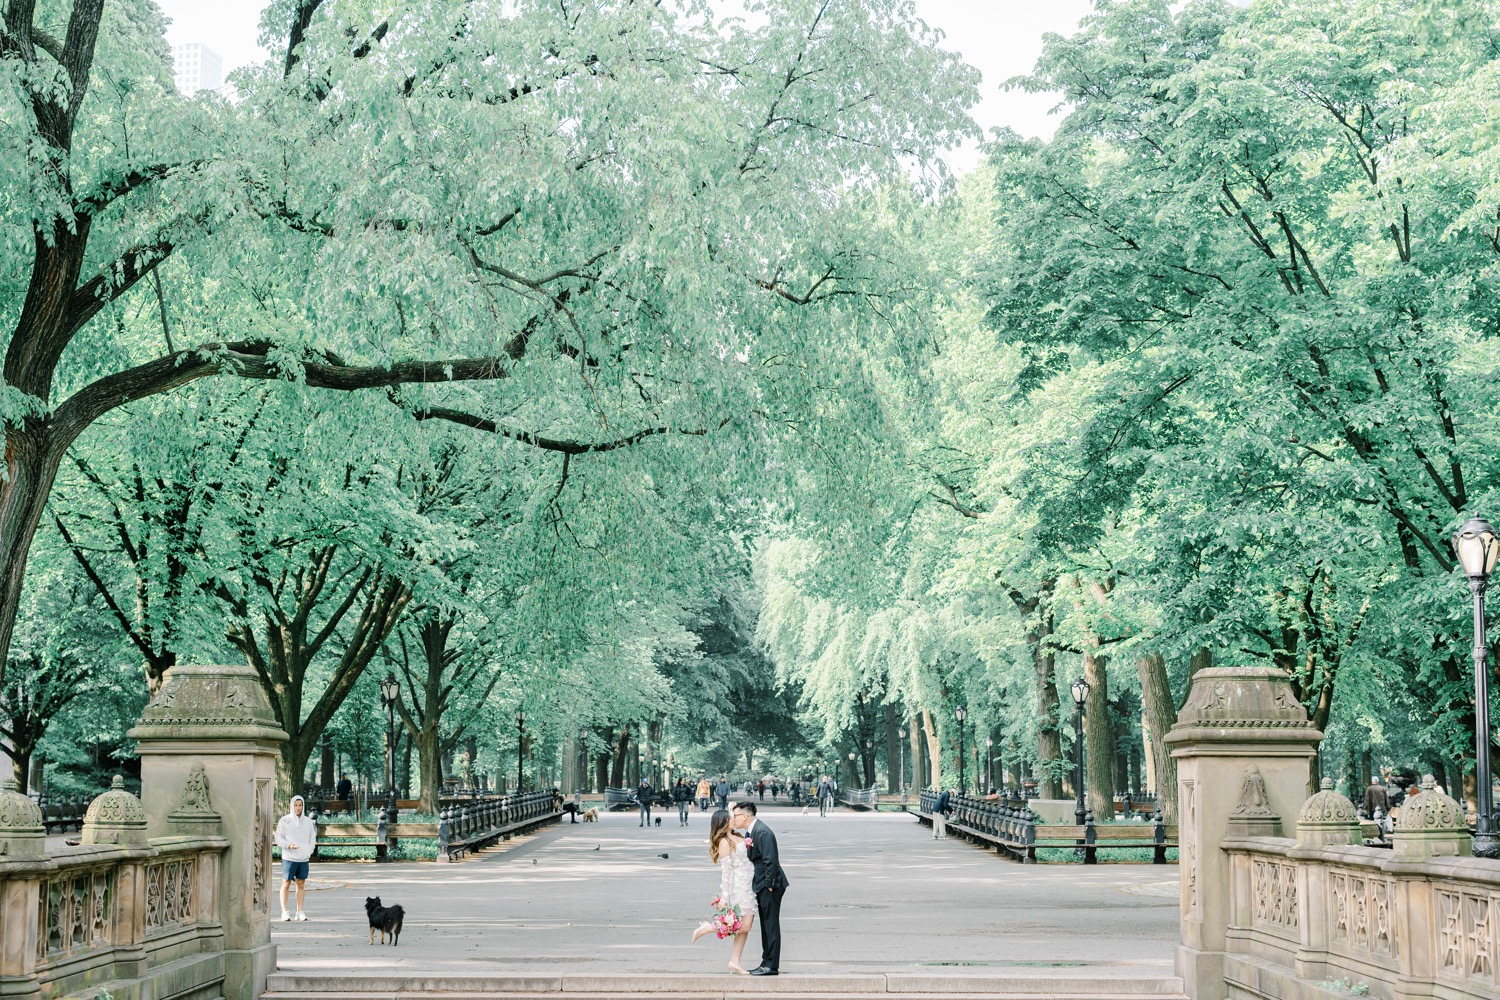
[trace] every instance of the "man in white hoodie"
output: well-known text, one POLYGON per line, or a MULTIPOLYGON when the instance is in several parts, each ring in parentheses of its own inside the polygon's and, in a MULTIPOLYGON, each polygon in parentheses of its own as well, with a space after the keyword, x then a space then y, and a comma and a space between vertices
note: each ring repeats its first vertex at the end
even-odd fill
POLYGON ((303 921, 307 919, 303 909, 305 885, 309 872, 309 860, 316 847, 316 822, 305 814, 305 802, 302 796, 293 796, 290 805, 290 812, 279 820, 275 833, 275 840, 282 852, 283 868, 283 880, 280 890, 281 920, 286 921, 293 919, 288 909, 288 891, 292 881, 296 882, 296 920, 303 921))

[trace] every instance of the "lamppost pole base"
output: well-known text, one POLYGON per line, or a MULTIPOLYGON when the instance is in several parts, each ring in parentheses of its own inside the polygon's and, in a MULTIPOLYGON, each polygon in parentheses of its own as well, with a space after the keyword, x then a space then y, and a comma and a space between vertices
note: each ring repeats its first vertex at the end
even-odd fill
POLYGON ((1492 832, 1475 833, 1472 844, 1472 854, 1476 857, 1495 859, 1500 859, 1500 836, 1492 832))

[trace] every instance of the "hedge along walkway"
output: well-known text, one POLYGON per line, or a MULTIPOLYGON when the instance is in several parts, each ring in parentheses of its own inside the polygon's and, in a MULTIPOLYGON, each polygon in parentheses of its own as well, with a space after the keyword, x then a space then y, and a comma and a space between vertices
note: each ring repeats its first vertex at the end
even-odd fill
MULTIPOLYGON (((456 865, 332 863, 314 865, 306 923, 272 923, 281 969, 304 972, 362 971, 478 975, 546 971, 719 973, 728 958, 728 945, 711 937, 690 945, 688 935, 718 890, 718 878, 706 855, 707 814, 693 813, 688 829, 680 829, 674 811, 664 814, 661 828, 639 829, 634 813, 605 814, 599 824, 561 824, 456 865), (406 926, 398 948, 369 947, 363 900, 376 895, 407 908, 406 926)), ((783 971, 815 973, 1065 967, 1095 963, 1132 964, 1167 972, 1179 931, 1174 869, 1143 866, 1020 866, 954 840, 938 842, 909 815, 840 811, 825 819, 795 811, 767 810, 792 884, 783 908, 783 971)), ((746 949, 751 963, 760 958, 758 932, 746 949)))

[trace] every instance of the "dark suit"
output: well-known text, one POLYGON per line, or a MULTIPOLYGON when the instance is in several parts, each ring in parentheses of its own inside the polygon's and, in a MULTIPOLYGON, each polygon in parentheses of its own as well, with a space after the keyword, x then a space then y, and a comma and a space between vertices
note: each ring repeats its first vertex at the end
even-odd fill
POLYGON ((749 831, 750 843, 747 855, 754 867, 752 889, 756 895, 762 942, 761 966, 774 971, 779 971, 781 944, 779 917, 782 899, 789 883, 779 861, 779 852, 775 834, 767 825, 757 820, 749 831))

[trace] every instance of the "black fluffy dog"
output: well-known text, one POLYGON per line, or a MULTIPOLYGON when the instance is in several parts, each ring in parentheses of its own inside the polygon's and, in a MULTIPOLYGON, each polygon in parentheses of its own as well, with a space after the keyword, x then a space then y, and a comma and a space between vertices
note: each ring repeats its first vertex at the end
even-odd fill
POLYGON ((386 935, 390 936, 390 945, 397 946, 404 918, 404 909, 399 905, 388 907, 383 906, 379 897, 367 897, 365 903, 370 929, 370 943, 374 944, 374 935, 378 929, 381 934, 381 943, 386 944, 386 935))

